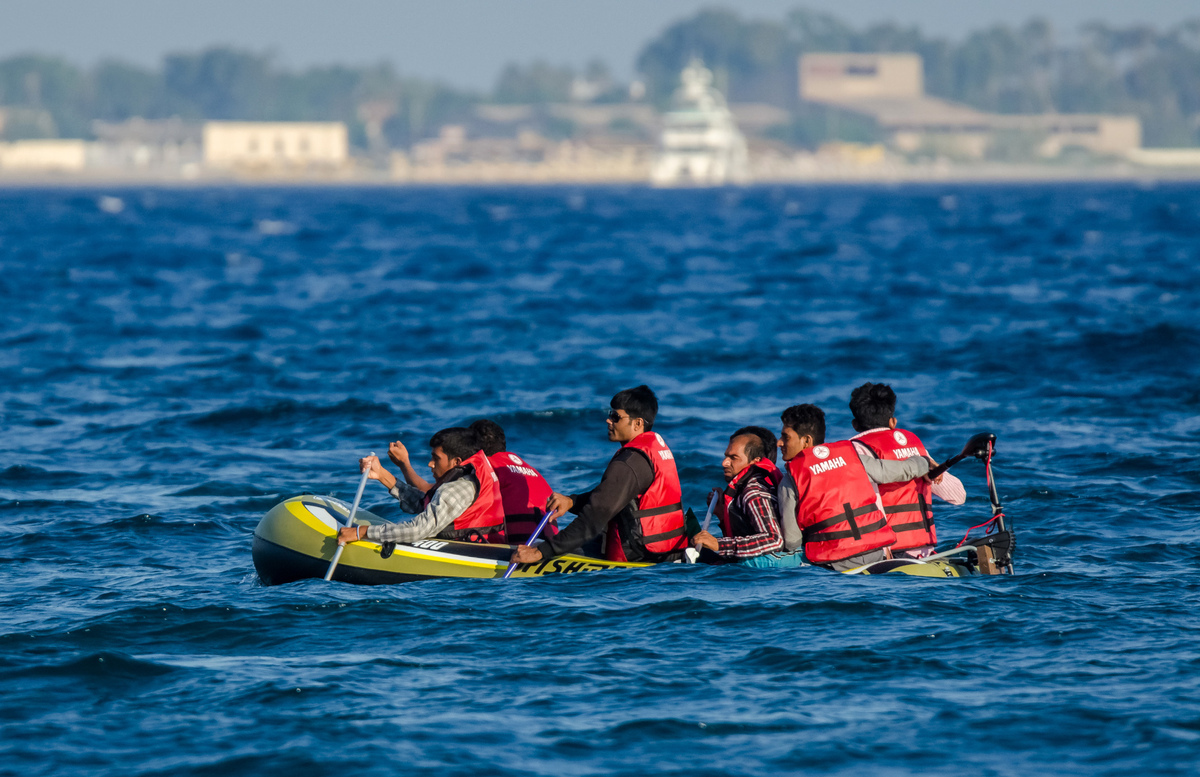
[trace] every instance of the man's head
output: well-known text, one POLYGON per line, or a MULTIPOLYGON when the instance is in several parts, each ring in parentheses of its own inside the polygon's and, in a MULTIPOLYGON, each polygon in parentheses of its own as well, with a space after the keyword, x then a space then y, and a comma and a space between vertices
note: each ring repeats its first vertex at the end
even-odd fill
POLYGON ((778 444, 784 461, 790 461, 806 449, 825 442, 825 419, 823 411, 816 406, 809 403, 788 407, 781 415, 782 429, 778 444))
POLYGON ((769 451, 772 462, 774 458, 775 436, 761 427, 744 427, 731 435, 722 464, 723 472, 727 480, 731 480, 748 467, 767 457, 769 451), (762 434, 764 432, 770 439, 770 447, 768 448, 762 434))
POLYGON ((431 458, 429 466, 435 478, 440 478, 481 449, 475 434, 470 428, 454 427, 438 431, 430 439, 431 458))
POLYGON ((609 441, 626 443, 643 433, 651 430, 657 413, 658 405, 654 392, 647 385, 643 385, 618 392, 610 402, 611 411, 607 419, 609 441))
POLYGON ((897 422, 895 418, 896 395, 889 385, 867 382, 852 391, 849 407, 853 415, 852 426, 856 431, 861 432, 879 428, 895 428, 897 422))
POLYGON ((497 423, 488 419, 479 419, 470 424, 469 428, 476 436, 480 449, 489 457, 506 450, 506 439, 504 431, 497 423))
POLYGON ((776 436, 769 429, 759 426, 746 426, 736 431, 731 437, 746 435, 752 435, 759 438, 763 452, 759 456, 770 461, 772 464, 776 462, 777 449, 778 445, 776 436))

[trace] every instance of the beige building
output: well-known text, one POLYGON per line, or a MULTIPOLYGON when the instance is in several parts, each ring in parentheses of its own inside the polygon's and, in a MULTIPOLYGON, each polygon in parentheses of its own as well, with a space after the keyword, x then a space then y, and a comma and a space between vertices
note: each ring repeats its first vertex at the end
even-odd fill
POLYGON ((799 57, 800 97, 805 100, 829 105, 869 117, 888 134, 892 148, 908 153, 926 150, 942 155, 976 158, 1003 153, 1056 157, 1067 147, 1083 148, 1100 156, 1124 156, 1141 145, 1141 120, 1131 115, 1040 114, 1036 115, 993 114, 924 94, 922 60, 917 54, 849 54, 809 54, 799 57))
POLYGON ((799 82, 801 99, 817 102, 842 102, 866 99, 917 99, 924 95, 922 58, 915 54, 837 54, 807 54, 800 58, 799 82))
POLYGON ((652 146, 624 143, 553 141, 530 131, 521 131, 516 138, 468 138, 466 128, 460 125, 448 125, 441 128, 439 137, 415 144, 409 153, 393 152, 391 162, 391 178, 399 182, 422 183, 591 183, 642 182, 648 178, 653 151, 652 146))
POLYGON ((205 122, 202 138, 204 164, 210 168, 238 170, 334 170, 344 167, 349 159, 348 134, 346 124, 339 122, 221 122, 205 122))
POLYGON ((68 172, 82 171, 87 164, 88 144, 80 139, 47 139, 43 140, 21 140, 9 143, 0 143, 0 171, 39 172, 51 171, 68 172))

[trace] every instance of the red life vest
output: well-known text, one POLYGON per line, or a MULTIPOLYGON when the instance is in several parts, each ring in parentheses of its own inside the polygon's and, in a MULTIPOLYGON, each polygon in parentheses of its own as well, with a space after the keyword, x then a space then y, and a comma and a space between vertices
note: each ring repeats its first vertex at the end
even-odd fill
MULTIPOLYGON (((935 545, 937 537, 930 506, 932 499, 932 487, 929 481, 923 477, 900 483, 880 484, 878 488, 889 523, 898 538, 892 550, 900 550, 935 545)), ((903 460, 915 455, 928 456, 926 449, 914 433, 901 429, 881 429, 866 433, 855 438, 873 451, 878 458, 885 460, 903 460)))
POLYGON ((477 452, 442 476, 425 495, 422 507, 428 507, 435 493, 443 484, 467 477, 473 477, 478 485, 476 497, 470 506, 454 520, 453 525, 441 531, 437 536, 442 539, 463 540, 478 542, 505 543, 503 504, 498 479, 488 459, 481 450, 477 452))
POLYGON ((774 491, 781 479, 781 473, 774 463, 767 459, 762 459, 744 468, 729 483, 721 496, 715 511, 718 516, 724 537, 744 536, 744 532, 738 527, 733 526, 730 515, 730 507, 746 488, 749 484, 751 478, 756 476, 763 478, 768 486, 774 491))
MULTIPOLYGON (((505 531, 507 541, 512 544, 522 543, 529 539, 544 515, 547 502, 553 492, 549 485, 539 472, 517 455, 502 450, 488 458, 498 479, 505 517, 505 531)), ((557 521, 552 519, 543 530, 541 538, 554 536, 558 532, 557 521)))
POLYGON ((674 457, 661 436, 653 432, 643 432, 622 447, 636 449, 649 458, 653 471, 653 481, 644 493, 637 495, 630 504, 609 522, 605 542, 605 558, 616 561, 646 560, 646 554, 667 554, 684 550, 687 546, 685 519, 681 498, 681 489, 674 457))
POLYGON ((796 483, 798 499, 797 524, 803 532, 805 556, 814 564, 827 564, 891 545, 896 541, 896 537, 879 508, 876 491, 860 460, 853 443, 846 440, 812 447, 803 451, 786 465, 796 483))

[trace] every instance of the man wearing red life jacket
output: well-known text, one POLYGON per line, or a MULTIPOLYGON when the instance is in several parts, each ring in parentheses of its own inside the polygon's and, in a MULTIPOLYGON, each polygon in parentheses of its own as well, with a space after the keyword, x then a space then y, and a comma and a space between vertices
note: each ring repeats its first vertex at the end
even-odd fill
MULTIPOLYGON (((958 478, 947 472, 931 482, 924 477, 905 482, 880 485, 879 491, 890 526, 897 535, 897 542, 890 548, 894 556, 903 555, 919 558, 935 552, 937 536, 931 508, 932 497, 936 496, 952 504, 964 504, 966 495, 964 487, 958 478)), ((858 434, 852 438, 868 447, 877 458, 894 461, 917 455, 929 458, 927 450, 916 434, 906 429, 897 428, 895 415, 896 395, 889 385, 868 382, 852 391, 849 407, 853 415, 852 426, 858 434)))
POLYGON ((555 536, 534 547, 519 545, 511 561, 526 564, 534 564, 555 556, 578 551, 600 539, 603 547, 588 547, 586 551, 613 560, 656 562, 677 560, 687 546, 687 540, 680 485, 673 455, 661 436, 651 430, 657 413, 657 399, 649 387, 643 385, 617 393, 609 403, 612 409, 607 419, 608 439, 622 445, 609 463, 599 484, 591 491, 572 496, 555 493, 546 504, 554 518, 573 511, 579 516, 555 536))
POLYGON ((369 471, 369 477, 382 483, 405 511, 417 515, 409 522, 347 527, 339 532, 338 539, 341 543, 365 539, 381 542, 408 543, 432 537, 483 542, 504 542, 504 513, 498 480, 488 459, 480 449, 474 433, 466 428, 457 427, 440 430, 430 439, 431 457, 429 466, 436 480, 428 490, 401 483, 372 456, 359 460, 363 471, 369 471))
POLYGON ((878 493, 878 484, 909 481, 928 472, 930 463, 924 457, 916 456, 900 461, 884 461, 877 458, 863 445, 849 441, 825 443, 825 420, 823 411, 814 405, 803 404, 787 408, 781 416, 783 426, 779 444, 787 465, 787 476, 782 478, 777 492, 786 549, 793 550, 802 544, 808 562, 838 571, 844 571, 886 559, 897 537, 888 524, 878 493))
MULTIPOLYGON (((721 466, 728 485, 722 490, 715 490, 710 498, 718 498, 715 513, 719 518, 723 536, 718 538, 703 530, 691 538, 694 546, 712 551, 719 563, 736 564, 758 568, 793 567, 803 564, 800 552, 782 553, 783 539, 780 529, 776 493, 780 473, 775 464, 777 445, 776 437, 766 428, 752 426, 739 429, 731 436, 721 466)), ((708 562, 714 557, 706 552, 700 560, 708 562)))
MULTIPOLYGON (((547 501, 554 492, 540 473, 521 457, 507 451, 504 429, 492 420, 480 419, 468 426, 476 435, 481 448, 489 460, 498 478, 505 514, 507 543, 514 544, 526 542, 542 519, 547 501)), ((557 521, 551 519, 541 533, 542 538, 551 537, 558 533, 557 521)))

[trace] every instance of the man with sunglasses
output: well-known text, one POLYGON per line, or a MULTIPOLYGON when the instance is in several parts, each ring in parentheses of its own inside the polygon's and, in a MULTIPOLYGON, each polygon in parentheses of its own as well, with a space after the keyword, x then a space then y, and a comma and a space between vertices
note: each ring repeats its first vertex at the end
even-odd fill
POLYGON ((554 493, 546 503, 554 519, 570 511, 578 515, 569 526, 536 547, 520 545, 512 556, 513 563, 534 564, 559 555, 580 551, 618 561, 658 562, 678 560, 688 543, 679 481, 673 455, 660 435, 651 431, 658 409, 657 398, 649 387, 643 385, 616 393, 610 403, 612 409, 607 418, 608 439, 622 445, 607 466, 599 484, 591 491, 573 496, 554 493))

